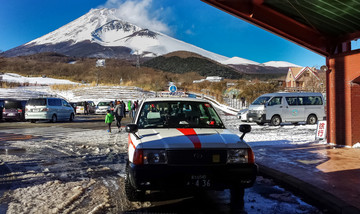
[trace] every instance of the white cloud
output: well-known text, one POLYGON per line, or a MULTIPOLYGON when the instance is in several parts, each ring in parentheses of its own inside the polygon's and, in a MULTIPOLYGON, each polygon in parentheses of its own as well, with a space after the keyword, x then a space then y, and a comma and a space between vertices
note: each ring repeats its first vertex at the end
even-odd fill
POLYGON ((170 28, 162 19, 161 15, 167 13, 163 13, 164 8, 159 8, 153 9, 152 6, 153 1, 151 0, 108 0, 103 7, 110 8, 116 8, 117 10, 116 14, 118 18, 139 26, 143 28, 148 28, 148 29, 160 32, 167 34, 172 34, 170 28))

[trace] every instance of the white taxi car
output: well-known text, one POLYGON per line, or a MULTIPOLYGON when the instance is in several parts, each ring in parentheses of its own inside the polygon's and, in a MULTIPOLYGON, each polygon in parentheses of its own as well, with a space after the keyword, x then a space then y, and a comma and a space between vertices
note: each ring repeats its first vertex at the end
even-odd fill
POLYGON ((143 101, 137 111, 133 123, 126 126, 126 130, 129 134, 128 139, 128 163, 126 167, 125 188, 127 197, 131 201, 144 200, 146 190, 158 190, 181 189, 187 188, 192 189, 214 189, 219 190, 230 189, 231 194, 244 195, 244 188, 252 186, 256 178, 257 172, 257 167, 252 149, 243 139, 244 135, 251 130, 250 125, 242 125, 238 128, 244 134, 240 137, 226 129, 217 113, 210 103, 204 100, 192 98, 151 98, 143 101))

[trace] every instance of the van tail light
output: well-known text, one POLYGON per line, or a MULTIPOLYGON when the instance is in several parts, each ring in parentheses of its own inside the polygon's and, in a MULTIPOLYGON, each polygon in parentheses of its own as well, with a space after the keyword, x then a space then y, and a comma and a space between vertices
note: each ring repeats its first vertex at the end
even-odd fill
POLYGON ((248 148, 248 163, 250 163, 254 164, 255 162, 255 156, 252 149, 250 148, 248 148))
POLYGON ((22 109, 17 109, 18 114, 19 113, 22 113, 22 109))
POLYGON ((41 109, 42 112, 46 112, 50 109, 46 108, 41 109))
POLYGON ((139 149, 135 149, 133 160, 133 163, 136 165, 142 165, 144 163, 143 158, 143 150, 139 149))

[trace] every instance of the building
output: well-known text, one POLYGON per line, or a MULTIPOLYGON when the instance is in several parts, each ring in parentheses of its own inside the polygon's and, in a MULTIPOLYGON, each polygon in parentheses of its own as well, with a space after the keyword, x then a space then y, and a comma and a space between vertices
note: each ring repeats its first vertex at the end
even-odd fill
POLYGON ((321 82, 317 71, 315 68, 303 67, 290 67, 287 74, 285 82, 286 90, 291 91, 301 91, 305 90, 310 87, 314 87, 312 86, 317 85, 321 82))

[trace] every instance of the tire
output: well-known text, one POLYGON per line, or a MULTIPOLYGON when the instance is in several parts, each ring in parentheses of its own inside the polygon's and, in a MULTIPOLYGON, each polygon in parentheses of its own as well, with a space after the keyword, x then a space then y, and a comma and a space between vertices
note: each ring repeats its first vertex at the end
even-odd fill
POLYGON ((257 125, 262 125, 260 126, 264 125, 264 122, 256 122, 257 125))
POLYGON ((36 123, 36 120, 32 120, 34 119, 30 120, 31 123, 36 123))
POLYGON ((129 201, 144 201, 145 195, 145 191, 143 190, 138 190, 132 185, 129 177, 128 166, 126 168, 125 185, 125 192, 126 196, 129 201))
POLYGON ((312 114, 308 116, 307 120, 307 124, 308 124, 312 125, 317 123, 317 119, 316 115, 312 114))
POLYGON ((56 123, 57 121, 57 116, 54 114, 51 119, 52 124, 53 123, 56 123))
POLYGON ((271 119, 271 125, 274 126, 279 126, 281 123, 282 122, 280 116, 276 115, 274 115, 271 119))
POLYGON ((240 201, 238 200, 243 200, 244 198, 245 191, 243 187, 234 187, 230 189, 231 199, 231 200, 240 201))
POLYGON ((72 112, 69 119, 70 122, 74 121, 74 114, 72 112))

